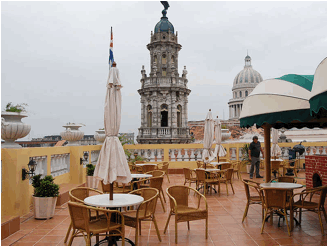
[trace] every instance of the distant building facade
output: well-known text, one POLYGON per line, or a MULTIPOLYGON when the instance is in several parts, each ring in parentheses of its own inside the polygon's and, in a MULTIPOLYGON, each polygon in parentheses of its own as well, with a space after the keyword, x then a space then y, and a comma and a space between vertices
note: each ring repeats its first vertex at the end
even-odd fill
POLYGON ((188 126, 188 97, 191 91, 187 86, 187 71, 185 66, 181 78, 178 72, 178 54, 182 47, 178 42, 177 32, 174 35, 174 28, 166 16, 166 10, 162 10, 163 16, 159 22, 155 25, 154 33, 151 32, 151 40, 147 47, 150 52, 150 63, 151 71, 148 77, 143 65, 141 71, 142 77, 140 81, 142 87, 138 91, 141 97, 141 125, 138 131, 137 142, 141 144, 172 143, 189 143, 191 139, 188 126))
POLYGON ((237 120, 239 124, 239 119, 243 104, 244 100, 263 79, 259 72, 253 69, 251 63, 251 58, 248 54, 245 58, 245 64, 244 69, 237 74, 234 80, 232 90, 233 98, 228 101, 229 109, 229 120, 237 120))

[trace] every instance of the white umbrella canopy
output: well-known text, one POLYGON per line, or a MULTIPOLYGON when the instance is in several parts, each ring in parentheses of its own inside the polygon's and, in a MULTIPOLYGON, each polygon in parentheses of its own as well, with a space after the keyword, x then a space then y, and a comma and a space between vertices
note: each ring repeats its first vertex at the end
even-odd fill
POLYGON ((281 154, 281 149, 278 144, 278 130, 273 128, 272 129, 272 141, 271 152, 271 156, 280 156, 281 154))
POLYGON ((203 145, 204 147, 202 155, 202 161, 203 159, 204 163, 208 163, 214 160, 215 156, 211 150, 210 151, 213 142, 214 136, 214 123, 211 110, 210 109, 205 119, 204 134, 203 145))
POLYGON ((222 145, 221 144, 222 137, 221 128, 221 123, 217 115, 217 119, 215 121, 215 127, 214 125, 215 133, 215 138, 216 146, 214 152, 214 156, 222 157, 226 156, 226 151, 222 145))
POLYGON ((119 70, 113 65, 109 72, 109 75, 107 83, 107 91, 105 100, 104 117, 104 122, 106 138, 104 142, 95 168, 94 177, 99 180, 103 180, 103 184, 110 184, 114 182, 129 183, 132 179, 128 164, 126 158, 124 150, 118 136, 121 120, 121 87, 122 87, 119 74, 119 70))

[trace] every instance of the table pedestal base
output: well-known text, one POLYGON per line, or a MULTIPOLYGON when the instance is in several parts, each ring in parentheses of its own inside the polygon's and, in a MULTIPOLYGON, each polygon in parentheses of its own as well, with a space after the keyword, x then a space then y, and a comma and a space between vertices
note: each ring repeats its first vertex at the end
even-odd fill
MULTIPOLYGON (((101 246, 105 245, 106 241, 107 242, 107 246, 118 246, 117 242, 121 241, 121 237, 105 237, 104 239, 95 244, 95 246, 101 246)), ((129 243, 131 246, 135 246, 135 243, 131 240, 127 238, 125 238, 125 243, 129 243)))

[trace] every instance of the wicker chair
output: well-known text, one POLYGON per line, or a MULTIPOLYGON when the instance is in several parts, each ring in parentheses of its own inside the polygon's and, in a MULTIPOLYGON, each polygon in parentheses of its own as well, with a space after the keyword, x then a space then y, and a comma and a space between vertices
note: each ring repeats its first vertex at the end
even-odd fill
POLYGON ((297 161, 298 163, 298 160, 284 160, 283 163, 283 174, 285 175, 287 172, 287 170, 293 170, 294 176, 295 177, 297 176, 297 172, 298 170, 296 164, 297 161), (295 166, 291 166, 290 164, 291 162, 295 162, 294 165, 295 166))
MULTIPOLYGON (((242 181, 244 184, 247 201, 246 206, 243 217, 242 222, 243 223, 248 213, 249 205, 254 204, 260 204, 262 205, 263 196, 263 192, 261 190, 260 185, 261 184, 251 180, 243 179, 242 181), (256 196, 251 195, 250 191, 250 187, 257 192, 258 195, 256 196)), ((264 214, 263 209, 263 205, 262 208, 262 219, 264 214)))
POLYGON ((142 168, 143 173, 148 173, 146 172, 154 171, 156 167, 155 165, 143 165, 142 168))
MULTIPOLYGON (((74 188, 69 191, 69 195, 70 201, 79 203, 84 204, 84 199, 90 196, 90 191, 92 194, 92 192, 96 194, 104 194, 101 191, 86 187, 76 187, 78 188, 74 188)), ((72 222, 71 222, 65 237, 64 242, 65 243, 67 242, 69 235, 72 229, 72 222)), ((90 215, 90 220, 94 220, 98 218, 100 216, 93 211, 92 211, 90 215)))
POLYGON ((185 180, 184 185, 187 183, 189 183, 189 187, 191 187, 191 183, 196 183, 196 189, 197 187, 197 178, 194 170, 192 170, 188 168, 183 168, 184 176, 185 176, 185 180))
POLYGON ((108 237, 116 236, 120 236, 122 239, 122 245, 124 245, 124 236, 125 232, 124 219, 122 213, 116 210, 109 210, 92 207, 87 206, 80 203, 74 202, 68 202, 68 206, 72 224, 73 232, 72 236, 70 238, 68 245, 72 245, 73 239, 76 237, 84 237, 87 246, 91 246, 91 237, 95 235, 97 238, 97 243, 99 240, 99 236, 110 236, 108 237), (90 221, 90 211, 94 211, 98 213, 102 213, 105 217, 94 221, 90 221), (112 214, 116 215, 117 222, 112 222, 111 219, 112 214))
POLYGON ((283 177, 279 177, 275 179, 273 179, 269 182, 277 181, 278 182, 293 183, 296 183, 296 181, 294 177, 282 176, 283 177))
POLYGON ((138 237, 139 233, 141 236, 141 221, 145 221, 149 220, 153 221, 157 234, 159 240, 161 243, 161 239, 156 220, 154 215, 159 194, 158 190, 154 188, 145 188, 143 189, 135 190, 129 193, 132 194, 136 194, 141 196, 145 199, 144 200, 139 206, 137 210, 131 210, 124 213, 125 225, 135 228, 135 244, 138 245, 138 237))
POLYGON ((235 174, 237 175, 237 179, 240 179, 241 181, 241 178, 242 180, 240 171, 241 163, 240 161, 235 161, 237 162, 232 163, 233 171, 233 175, 235 174))
POLYGON ((158 170, 152 170, 154 171, 146 172, 146 174, 151 174, 153 178, 154 177, 164 177, 165 173, 164 171, 158 170))
MULTIPOLYGON (((288 189, 267 188, 263 188, 264 194, 264 201, 263 205, 265 212, 264 217, 263 215, 261 233, 262 235, 265 223, 265 219, 268 213, 272 215, 273 212, 277 210, 281 210, 281 213, 284 215, 286 222, 288 234, 290 237, 290 231, 287 216, 287 209, 289 208, 289 204, 287 201, 287 192, 290 190, 288 189)), ((271 223, 273 222, 271 216, 271 223)))
POLYGON ((228 196, 228 184, 230 184, 233 192, 233 194, 235 194, 233 186, 232 181, 233 168, 229 168, 228 170, 227 168, 224 174, 224 177, 219 179, 220 183, 222 183, 226 184, 226 188, 227 194, 228 196))
POLYGON ((170 182, 168 174, 169 163, 168 162, 164 162, 161 168, 159 169, 163 171, 164 171, 169 183, 170 183, 170 182))
MULTIPOLYGON (((208 173, 203 169, 197 169, 195 170, 196 174, 196 182, 197 186, 199 186, 203 185, 204 196, 206 193, 208 186, 213 186, 218 185, 218 192, 220 196, 220 181, 216 173, 208 173)), ((210 194, 212 194, 212 190, 210 190, 210 194)))
MULTIPOLYGON (((113 193, 128 193, 132 191, 131 187, 133 186, 123 184, 121 185, 120 185, 116 182, 114 182, 113 185, 113 193)), ((104 184, 102 180, 101 183, 103 193, 110 193, 110 184, 104 184)))
POLYGON ((170 212, 165 226, 164 233, 166 232, 170 219, 173 214, 175 215, 175 242, 177 245, 178 237, 178 228, 177 224, 180 222, 187 222, 188 230, 190 229, 189 221, 205 219, 205 237, 207 240, 208 234, 208 206, 207 202, 206 197, 194 189, 190 187, 184 186, 172 186, 166 189, 167 194, 170 199, 170 212), (197 207, 191 207, 189 204, 188 199, 190 191, 194 191, 195 195, 196 195, 198 200, 197 207), (201 199, 203 199, 205 203, 205 209, 200 208, 201 203, 201 199))
POLYGON ((196 161, 197 165, 197 168, 204 168, 205 167, 205 163, 202 161, 196 161))
POLYGON ((290 200, 291 209, 290 210, 291 215, 293 215, 293 212, 299 209, 299 224, 301 224, 302 212, 302 210, 306 210, 316 212, 318 215, 321 228, 322 235, 324 235, 324 230, 321 215, 322 211, 326 221, 327 223, 327 215, 324 206, 327 194, 327 186, 319 186, 321 187, 312 188, 303 190, 301 193, 297 193, 293 195, 293 196, 290 200), (319 193, 320 194, 319 199, 316 203, 312 200, 314 195, 319 193), (294 197, 298 196, 299 194, 299 200, 295 202, 294 201, 294 197))
POLYGON ((143 173, 143 171, 142 166, 136 166, 136 164, 143 164, 146 162, 144 161, 135 161, 134 164, 135 168, 137 173, 143 173))
POLYGON ((278 173, 278 177, 282 176, 281 172, 280 174, 280 169, 281 165, 280 167, 281 162, 279 161, 271 161, 271 173, 275 171, 276 172, 278 173))
POLYGON ((225 170, 230 168, 232 165, 231 163, 224 163, 226 164, 221 164, 221 170, 225 170))

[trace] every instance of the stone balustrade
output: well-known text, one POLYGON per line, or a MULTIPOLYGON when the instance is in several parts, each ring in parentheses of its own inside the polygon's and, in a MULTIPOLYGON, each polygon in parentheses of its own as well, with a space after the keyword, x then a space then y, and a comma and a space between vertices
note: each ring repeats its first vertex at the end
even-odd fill
POLYGON ((57 154, 51 155, 51 175, 54 177, 67 173, 70 171, 70 155, 69 153, 65 153, 63 154, 57 154))

